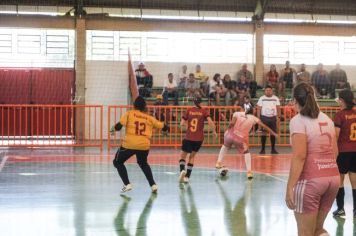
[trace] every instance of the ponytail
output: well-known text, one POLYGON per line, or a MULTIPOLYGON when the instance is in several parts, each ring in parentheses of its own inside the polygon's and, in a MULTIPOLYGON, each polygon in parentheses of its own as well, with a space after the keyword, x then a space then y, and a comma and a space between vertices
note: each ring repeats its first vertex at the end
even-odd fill
POLYGON ((309 85, 305 83, 301 83, 295 87, 293 92, 294 96, 294 98, 301 108, 300 110, 300 114, 304 116, 311 117, 309 118, 316 119, 320 113, 320 109, 315 98, 315 93, 313 88, 309 85))

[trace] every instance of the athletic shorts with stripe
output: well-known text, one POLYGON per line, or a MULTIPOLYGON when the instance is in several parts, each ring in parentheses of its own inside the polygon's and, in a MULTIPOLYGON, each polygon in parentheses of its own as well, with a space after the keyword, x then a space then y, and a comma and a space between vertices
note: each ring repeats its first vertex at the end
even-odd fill
POLYGON ((241 137, 233 133, 233 131, 229 130, 227 130, 224 135, 224 146, 228 148, 230 148, 234 145, 237 149, 239 153, 243 153, 248 150, 248 145, 246 141, 241 137))
POLYGON ((294 189, 294 199, 296 207, 294 212, 301 213, 315 213, 321 210, 327 212, 330 210, 335 199, 339 188, 340 180, 340 176, 331 176, 329 177, 323 177, 315 178, 307 180, 299 180, 296 185, 294 189))

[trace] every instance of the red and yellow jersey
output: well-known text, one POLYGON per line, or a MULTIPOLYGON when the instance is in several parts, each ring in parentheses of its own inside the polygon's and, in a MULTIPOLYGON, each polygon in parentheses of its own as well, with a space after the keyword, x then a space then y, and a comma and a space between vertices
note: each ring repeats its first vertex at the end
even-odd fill
POLYGON ((152 132, 154 128, 161 129, 164 127, 164 124, 153 117, 140 111, 136 110, 132 110, 127 112, 120 118, 120 122, 126 129, 126 131, 122 146, 127 149, 142 150, 148 150, 150 147, 150 141, 152 136, 152 132))
POLYGON ((204 139, 204 121, 210 116, 207 110, 200 108, 195 107, 187 109, 187 110, 185 114, 182 118, 187 121, 188 125, 187 131, 186 134, 186 140, 195 141, 203 141, 204 139))
POLYGON ((334 120, 335 127, 336 127, 340 128, 340 132, 338 140, 338 144, 339 152, 356 152, 356 108, 349 110, 342 110, 336 113, 334 120))

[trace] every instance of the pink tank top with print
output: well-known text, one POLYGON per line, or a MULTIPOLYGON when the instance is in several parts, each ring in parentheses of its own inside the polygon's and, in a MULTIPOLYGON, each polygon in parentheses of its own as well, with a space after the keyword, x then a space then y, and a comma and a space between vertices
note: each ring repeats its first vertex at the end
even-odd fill
POLYGON ((249 132, 251 129, 259 120, 258 118, 252 115, 247 114, 247 115, 243 112, 236 112, 233 114, 233 118, 234 117, 237 119, 233 129, 234 134, 238 136, 244 140, 247 141, 249 136, 249 132))
MULTIPOLYGON (((309 179, 321 177, 334 176, 339 175, 338 168, 336 162, 336 156, 333 149, 333 145, 336 138, 334 125, 332 121, 328 116, 321 112, 320 112, 317 119, 312 119, 308 117, 299 114, 292 118, 290 125, 290 131, 291 139, 293 134, 297 134, 298 133, 307 135, 307 154, 304 166, 301 174, 300 179, 309 179)), ((291 144, 294 145, 299 145, 297 144, 291 144)))

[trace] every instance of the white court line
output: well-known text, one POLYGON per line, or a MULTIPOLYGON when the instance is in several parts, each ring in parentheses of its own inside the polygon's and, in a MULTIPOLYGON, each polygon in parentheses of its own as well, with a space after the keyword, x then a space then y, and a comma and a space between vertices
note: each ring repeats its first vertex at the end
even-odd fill
POLYGON ((263 174, 269 177, 273 178, 282 182, 287 183, 288 181, 289 180, 285 179, 269 174, 265 173, 261 173, 259 174, 263 174))
POLYGON ((4 167, 7 160, 8 160, 9 156, 5 155, 4 156, 0 164, 0 173, 4 167))

